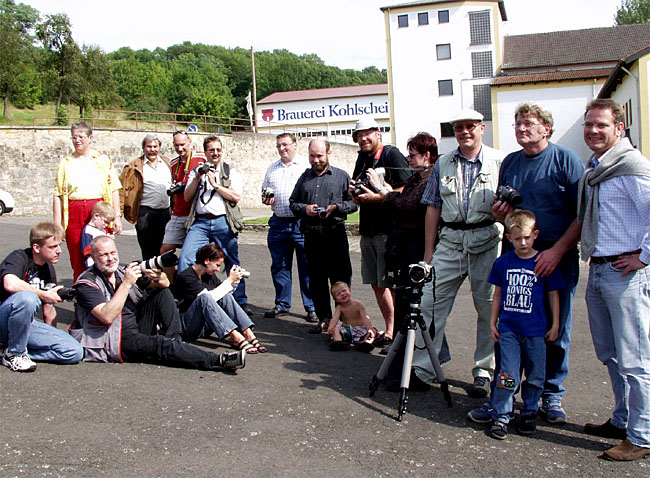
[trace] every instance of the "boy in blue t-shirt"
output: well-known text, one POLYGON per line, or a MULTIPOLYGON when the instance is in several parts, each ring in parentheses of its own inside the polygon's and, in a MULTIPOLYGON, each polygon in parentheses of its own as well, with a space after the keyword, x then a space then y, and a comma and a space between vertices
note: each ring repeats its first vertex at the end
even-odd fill
POLYGON ((524 405, 521 411, 518 430, 521 434, 532 435, 536 428, 536 419, 545 379, 546 351, 545 341, 555 341, 558 335, 559 323, 559 302, 558 289, 565 285, 562 277, 557 269, 547 277, 537 277, 534 272, 538 251, 532 247, 540 232, 536 229, 535 214, 526 210, 514 210, 506 218, 507 239, 512 243, 514 250, 498 258, 493 265, 488 281, 495 286, 491 316, 491 333, 494 340, 499 342, 501 353, 500 369, 495 373, 491 402, 493 407, 492 417, 493 421, 489 433, 493 438, 505 439, 507 435, 507 426, 513 406, 513 397, 520 384, 522 365, 527 379, 521 384, 521 394, 524 405), (552 317, 552 324, 549 330, 544 296, 547 295, 552 317))

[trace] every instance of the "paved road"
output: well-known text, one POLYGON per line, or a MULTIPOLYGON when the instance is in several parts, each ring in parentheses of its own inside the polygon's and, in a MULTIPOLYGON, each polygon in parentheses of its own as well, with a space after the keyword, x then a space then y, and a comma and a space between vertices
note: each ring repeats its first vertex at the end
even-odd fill
MULTIPOLYGON (((447 408, 437 388, 427 393, 411 393, 408 413, 402 423, 395 422, 397 396, 381 388, 373 398, 367 396, 368 381, 382 363, 380 354, 334 353, 327 350, 325 337, 307 334, 300 303, 294 302, 293 315, 279 319, 262 319, 262 312, 273 305, 273 292, 268 270, 270 262, 263 233, 242 233, 241 258, 252 273, 247 292, 256 312, 257 332, 270 349, 266 355, 250 356, 245 368, 234 375, 137 364, 82 364, 67 366, 41 364, 34 374, 16 374, 0 368, 0 477, 57 477, 258 476, 281 477, 461 476, 650 477, 650 461, 614 464, 597 458, 613 441, 595 439, 580 432, 585 421, 606 421, 613 399, 604 367, 597 362, 590 339, 583 299, 586 273, 583 267, 575 309, 571 369, 565 403, 570 422, 564 426, 552 426, 540 421, 537 434, 529 438, 512 433, 504 443, 489 438, 483 427, 467 422, 464 413, 482 402, 468 398, 464 390, 469 384, 474 331, 471 299, 466 287, 458 298, 448 332, 453 359, 444 369, 450 382, 454 407, 447 408)), ((37 218, 0 217, 0 256, 26 245, 29 227, 37 218)), ((369 288, 359 285, 359 253, 353 252, 354 294, 368 305, 375 325, 380 326, 379 315, 369 288)), ((134 235, 128 232, 117 240, 123 262, 136 257, 138 250, 134 235)), ((70 284, 71 272, 66 253, 57 269, 64 284, 70 284)), ((72 319, 70 303, 58 308, 62 328, 72 319)), ((220 349, 223 345, 211 339, 198 342, 207 349, 220 349)))

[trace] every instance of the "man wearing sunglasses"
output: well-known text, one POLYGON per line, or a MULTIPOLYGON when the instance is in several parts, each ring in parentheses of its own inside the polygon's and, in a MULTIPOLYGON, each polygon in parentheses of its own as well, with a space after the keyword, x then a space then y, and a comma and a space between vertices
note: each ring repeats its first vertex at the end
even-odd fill
MULTIPOLYGON (((497 188, 500 164, 505 154, 481 143, 485 128, 482 114, 472 109, 459 111, 451 120, 458 148, 440 157, 434 166, 421 201, 428 206, 425 221, 425 262, 433 264, 435 272, 435 284, 427 283, 424 289, 421 307, 425 321, 431 324, 432 316, 435 330, 434 345, 438 355, 442 347, 445 327, 459 289, 465 278, 469 277, 473 300, 477 315, 476 347, 474 353, 473 382, 468 394, 472 397, 486 397, 489 391, 490 375, 494 369, 494 347, 490 332, 490 317, 493 289, 487 280, 493 263, 499 254, 503 228, 493 219, 491 210, 497 188), (440 241, 435 245, 437 236, 440 241)), ((426 349, 414 356, 414 370, 419 379, 430 384, 435 377, 426 349)))

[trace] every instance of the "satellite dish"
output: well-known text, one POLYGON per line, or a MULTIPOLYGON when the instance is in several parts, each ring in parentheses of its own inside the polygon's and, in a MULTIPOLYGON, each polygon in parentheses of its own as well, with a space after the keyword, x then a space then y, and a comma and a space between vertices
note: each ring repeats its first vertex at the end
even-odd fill
POLYGON ((187 129, 188 132, 196 132, 198 131, 198 127, 196 125, 192 124, 190 124, 187 129))

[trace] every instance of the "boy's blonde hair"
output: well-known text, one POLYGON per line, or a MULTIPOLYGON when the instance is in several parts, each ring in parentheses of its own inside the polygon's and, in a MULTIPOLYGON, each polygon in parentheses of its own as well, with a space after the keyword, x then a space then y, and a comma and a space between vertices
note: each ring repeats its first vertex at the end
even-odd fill
POLYGON ((505 219, 505 224, 507 232, 511 233, 514 228, 529 229, 533 232, 536 228, 536 218, 533 212, 526 210, 516 209, 507 215, 505 219))
POLYGON ((96 202, 91 212, 91 217, 94 217, 95 214, 99 214, 99 216, 108 221, 111 222, 115 219, 115 211, 113 207, 109 203, 104 201, 96 202))
POLYGON ((332 285, 330 289, 330 292, 333 296, 333 291, 337 288, 343 286, 350 290, 350 288, 348 284, 346 282, 342 281, 337 281, 332 285))

